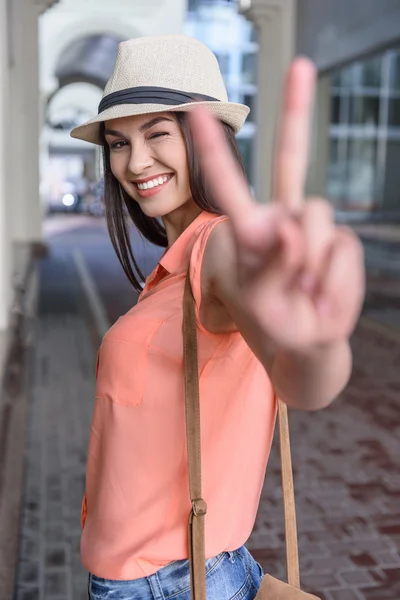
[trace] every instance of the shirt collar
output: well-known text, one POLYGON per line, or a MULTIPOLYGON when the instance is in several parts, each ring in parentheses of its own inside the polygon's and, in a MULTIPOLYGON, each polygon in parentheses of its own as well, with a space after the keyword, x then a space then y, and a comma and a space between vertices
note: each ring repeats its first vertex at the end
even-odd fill
POLYGON ((186 268, 187 268, 188 256, 188 251, 192 237, 194 232, 200 225, 217 217, 218 215, 203 211, 202 211, 182 233, 172 245, 163 255, 158 262, 169 274, 178 272, 186 268))

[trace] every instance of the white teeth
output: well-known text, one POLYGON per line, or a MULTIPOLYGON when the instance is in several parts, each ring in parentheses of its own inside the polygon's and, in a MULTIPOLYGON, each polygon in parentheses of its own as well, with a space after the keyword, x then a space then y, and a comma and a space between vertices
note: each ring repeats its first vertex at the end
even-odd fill
POLYGON ((170 179, 171 175, 161 176, 156 179, 143 183, 138 183, 137 186, 140 190, 143 190, 150 189, 159 185, 161 185, 170 179))

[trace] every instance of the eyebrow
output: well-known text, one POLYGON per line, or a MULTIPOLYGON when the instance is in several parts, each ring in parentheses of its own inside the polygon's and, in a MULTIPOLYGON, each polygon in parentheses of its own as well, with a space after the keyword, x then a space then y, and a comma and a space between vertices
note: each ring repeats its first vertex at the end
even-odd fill
MULTIPOLYGON (((173 122, 173 119, 165 117, 156 117, 145 123, 138 129, 142 133, 157 124, 164 121, 171 122, 173 122)), ((104 135, 111 135, 117 137, 126 137, 122 132, 112 129, 105 129, 104 131, 104 135)))

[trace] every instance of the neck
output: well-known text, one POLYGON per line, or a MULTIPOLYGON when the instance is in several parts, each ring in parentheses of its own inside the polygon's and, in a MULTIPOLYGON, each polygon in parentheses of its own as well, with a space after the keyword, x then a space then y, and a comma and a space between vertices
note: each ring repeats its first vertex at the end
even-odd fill
POLYGON ((202 211, 191 199, 188 202, 172 212, 162 217, 163 223, 166 230, 168 243, 168 247, 171 247, 172 245, 189 225, 193 222, 202 211))

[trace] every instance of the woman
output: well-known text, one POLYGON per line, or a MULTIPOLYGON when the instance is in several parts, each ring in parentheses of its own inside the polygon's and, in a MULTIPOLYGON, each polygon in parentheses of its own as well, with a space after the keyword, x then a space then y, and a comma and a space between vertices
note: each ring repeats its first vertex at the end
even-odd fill
POLYGON ((266 206, 257 205, 250 196, 235 138, 249 111, 245 106, 229 103, 215 56, 202 44, 184 36, 155 36, 121 43, 116 65, 95 118, 73 131, 72 136, 104 146, 106 216, 112 242, 124 269, 135 288, 141 291, 138 303, 112 327, 103 340, 98 354, 96 396, 87 467, 86 493, 83 501, 81 557, 89 575, 89 598, 188 600, 190 596, 186 522, 190 511, 184 411, 182 309, 184 282, 188 268, 196 304, 202 429, 203 488, 208 507, 206 520, 207 592, 209 600, 254 599, 261 581, 262 571, 244 546, 254 524, 273 433, 276 411, 275 393, 295 409, 314 410, 327 406, 346 384, 352 367, 348 340, 359 314, 364 292, 363 258, 359 242, 350 231, 335 227, 329 203, 319 199, 303 200, 309 122, 314 84, 314 67, 303 58, 291 65, 285 88, 282 121, 274 168, 274 202, 266 206), (142 289, 141 274, 129 244, 128 221, 132 220, 147 239, 167 249, 142 289))

